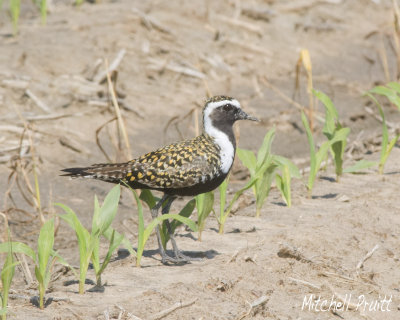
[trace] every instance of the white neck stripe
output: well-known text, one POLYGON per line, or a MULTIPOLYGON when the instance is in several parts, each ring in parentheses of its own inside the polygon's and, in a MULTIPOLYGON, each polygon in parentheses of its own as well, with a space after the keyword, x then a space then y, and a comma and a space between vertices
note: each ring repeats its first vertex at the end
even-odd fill
POLYGON ((213 111, 217 108, 225 105, 230 104, 240 109, 241 108, 240 103, 235 99, 230 100, 225 100, 213 102, 208 103, 204 111, 204 120, 203 118, 204 131, 209 135, 215 139, 215 143, 220 147, 221 171, 226 174, 230 169, 232 165, 235 153, 235 149, 227 134, 226 134, 213 126, 210 116, 213 111))

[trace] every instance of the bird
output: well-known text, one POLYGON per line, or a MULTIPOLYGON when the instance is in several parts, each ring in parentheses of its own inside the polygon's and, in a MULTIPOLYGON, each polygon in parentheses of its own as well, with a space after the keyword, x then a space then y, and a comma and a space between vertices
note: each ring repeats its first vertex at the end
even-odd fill
MULTIPOLYGON (((163 193, 162 197, 151 210, 152 219, 157 218, 160 207, 162 215, 168 213, 173 202, 177 197, 186 196, 191 197, 214 190, 225 180, 231 169, 235 157, 236 147, 236 141, 232 125, 239 120, 260 121, 243 111, 238 100, 231 97, 221 95, 209 98, 205 103, 202 114, 203 120, 203 130, 202 134, 192 139, 175 143, 165 146, 124 163, 110 163, 94 164, 87 167, 69 168, 63 169, 63 176, 91 178, 116 184, 126 184, 133 189, 147 189, 159 191, 163 193)), ((155 229, 162 263, 184 263, 198 259, 184 255, 177 246, 169 223, 166 219, 166 225, 174 252, 174 257, 168 255, 162 245, 159 226, 155 229)))

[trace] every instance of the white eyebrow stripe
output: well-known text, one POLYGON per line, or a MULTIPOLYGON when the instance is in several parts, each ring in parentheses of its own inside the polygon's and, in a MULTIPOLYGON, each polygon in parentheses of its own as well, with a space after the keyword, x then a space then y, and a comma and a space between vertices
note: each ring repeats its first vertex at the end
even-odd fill
POLYGON ((235 99, 231 99, 233 100, 225 100, 214 102, 208 103, 207 108, 208 109, 211 111, 219 107, 223 106, 227 104, 230 104, 240 109, 241 109, 240 103, 235 99))

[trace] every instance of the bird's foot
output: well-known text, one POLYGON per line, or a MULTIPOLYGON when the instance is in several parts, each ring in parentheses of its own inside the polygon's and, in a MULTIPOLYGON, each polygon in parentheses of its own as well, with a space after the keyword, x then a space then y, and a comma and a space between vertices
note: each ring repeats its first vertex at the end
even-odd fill
POLYGON ((179 250, 174 250, 174 253, 175 257, 170 257, 172 256, 167 255, 165 251, 161 253, 162 260, 161 260, 163 264, 184 264, 189 263, 192 261, 199 261, 203 260, 200 258, 190 257, 185 255, 179 250))
POLYGON ((172 257, 164 253, 165 254, 161 254, 162 260, 161 258, 161 262, 165 265, 172 264, 185 264, 189 262, 185 259, 183 259, 179 257, 172 257))
POLYGON ((197 261, 201 261, 202 259, 203 258, 191 257, 186 255, 182 253, 179 249, 175 248, 174 253, 176 259, 179 259, 186 262, 197 261))

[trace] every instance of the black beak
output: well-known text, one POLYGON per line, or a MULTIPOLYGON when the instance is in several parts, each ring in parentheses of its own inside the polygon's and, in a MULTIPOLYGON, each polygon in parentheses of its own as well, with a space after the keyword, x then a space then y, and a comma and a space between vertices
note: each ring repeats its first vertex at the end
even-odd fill
POLYGON ((240 110, 236 115, 235 120, 248 120, 255 121, 259 122, 260 120, 255 117, 253 117, 249 115, 245 112, 242 110, 240 110))

